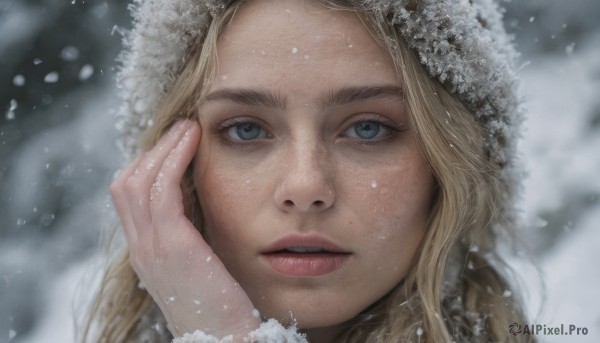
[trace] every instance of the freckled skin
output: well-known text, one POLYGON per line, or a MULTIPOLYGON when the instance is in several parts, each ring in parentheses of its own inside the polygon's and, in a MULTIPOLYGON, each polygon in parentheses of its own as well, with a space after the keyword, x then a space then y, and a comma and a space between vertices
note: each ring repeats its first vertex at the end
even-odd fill
POLYGON ((241 8, 218 42, 219 68, 216 75, 228 75, 216 79, 210 91, 228 87, 257 88, 280 94, 287 102, 286 110, 238 105, 227 102, 210 102, 202 105, 198 113, 203 135, 194 164, 194 176, 205 219, 204 235, 209 244, 263 315, 289 322, 292 316, 316 341, 336 332, 336 326, 352 318, 388 292, 404 278, 423 235, 433 192, 433 178, 409 128, 380 143, 366 146, 342 137, 347 127, 346 120, 360 112, 381 112, 395 122, 407 124, 406 111, 401 100, 382 99, 324 109, 319 106, 319 99, 333 90, 348 86, 391 84, 400 86, 390 56, 378 46, 353 13, 326 10, 310 1, 250 1, 241 8), (318 277, 287 277, 277 273, 261 259, 261 251, 277 239, 295 233, 320 233, 353 254, 340 270, 318 277), (223 121, 236 116, 247 116, 259 119, 272 135, 247 149, 226 145, 227 133, 211 131, 223 121))

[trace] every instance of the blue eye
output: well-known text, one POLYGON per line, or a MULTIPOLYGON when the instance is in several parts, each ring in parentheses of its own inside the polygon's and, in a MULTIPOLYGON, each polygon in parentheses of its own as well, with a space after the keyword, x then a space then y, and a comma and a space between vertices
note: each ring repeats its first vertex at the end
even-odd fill
POLYGON ((368 140, 375 138, 380 135, 381 132, 386 130, 382 130, 382 127, 380 123, 373 121, 362 121, 355 124, 351 127, 345 132, 348 136, 359 139, 368 140))
POLYGON ((232 126, 227 130, 228 136, 234 140, 241 141, 247 141, 266 137, 266 132, 262 129, 260 125, 254 123, 248 122, 240 123, 232 126))

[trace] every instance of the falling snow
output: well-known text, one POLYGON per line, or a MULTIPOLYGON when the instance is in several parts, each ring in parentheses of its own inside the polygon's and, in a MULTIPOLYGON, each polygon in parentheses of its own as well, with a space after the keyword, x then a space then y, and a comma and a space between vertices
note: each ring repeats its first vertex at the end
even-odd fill
POLYGON ((61 50, 61 54, 60 55, 63 60, 68 61, 76 61, 79 57, 79 50, 75 47, 71 46, 67 46, 61 50))
POLYGON ((44 82, 49 83, 54 83, 58 82, 59 78, 59 73, 55 71, 47 74, 44 78, 44 82))
POLYGON ((94 73, 94 68, 92 65, 88 64, 87 64, 83 66, 80 71, 78 77, 80 81, 84 81, 90 78, 94 73))
POLYGON ((13 120, 15 117, 15 112, 13 112, 17 109, 18 105, 17 101, 15 99, 11 99, 10 104, 9 110, 7 111, 6 116, 5 116, 7 120, 13 120))
POLYGON ((25 77, 23 75, 19 74, 17 75, 15 75, 13 79, 13 84, 17 87, 21 87, 25 85, 26 81, 25 77))

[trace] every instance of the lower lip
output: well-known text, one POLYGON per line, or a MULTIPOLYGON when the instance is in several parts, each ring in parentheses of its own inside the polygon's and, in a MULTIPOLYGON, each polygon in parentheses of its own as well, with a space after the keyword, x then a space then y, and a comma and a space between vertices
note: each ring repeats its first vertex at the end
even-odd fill
POLYGON ((264 255, 269 264, 277 271, 285 275, 298 277, 317 276, 328 274, 333 272, 340 268, 349 258, 351 254, 305 254, 283 253, 273 253, 264 255))

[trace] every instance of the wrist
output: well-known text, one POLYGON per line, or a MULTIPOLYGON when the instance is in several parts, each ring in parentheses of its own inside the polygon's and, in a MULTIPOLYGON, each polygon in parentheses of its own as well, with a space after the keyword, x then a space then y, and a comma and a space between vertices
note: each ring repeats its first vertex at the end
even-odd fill
POLYGON ((172 343, 261 343, 265 342, 300 343, 307 343, 305 335, 298 332, 295 326, 285 328, 276 319, 271 319, 263 323, 253 331, 249 331, 245 334, 241 333, 230 334, 221 338, 208 334, 203 331, 199 330, 187 333, 180 337, 174 339, 172 343))
POLYGON ((219 323, 220 328, 218 329, 208 327, 198 328, 197 321, 195 325, 185 325, 169 326, 169 329, 174 337, 180 337, 172 342, 183 343, 242 343, 253 342, 248 339, 254 331, 258 330, 261 326, 261 321, 257 318, 251 318, 242 323, 239 322, 228 325, 224 323, 219 323))

